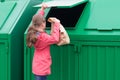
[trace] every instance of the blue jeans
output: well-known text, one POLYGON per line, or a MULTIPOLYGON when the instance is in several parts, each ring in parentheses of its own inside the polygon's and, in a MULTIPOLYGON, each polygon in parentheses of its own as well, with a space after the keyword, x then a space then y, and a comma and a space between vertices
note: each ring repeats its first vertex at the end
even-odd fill
POLYGON ((35 76, 35 80, 47 80, 47 76, 46 76, 34 75, 35 76))

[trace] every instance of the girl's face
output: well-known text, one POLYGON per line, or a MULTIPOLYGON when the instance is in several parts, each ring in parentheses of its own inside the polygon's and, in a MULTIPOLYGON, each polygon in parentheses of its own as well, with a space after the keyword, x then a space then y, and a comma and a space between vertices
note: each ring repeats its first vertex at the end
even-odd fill
POLYGON ((38 28, 39 31, 45 31, 46 27, 46 21, 43 21, 39 27, 38 28))
POLYGON ((42 26, 45 31, 46 25, 46 21, 43 21, 42 26))

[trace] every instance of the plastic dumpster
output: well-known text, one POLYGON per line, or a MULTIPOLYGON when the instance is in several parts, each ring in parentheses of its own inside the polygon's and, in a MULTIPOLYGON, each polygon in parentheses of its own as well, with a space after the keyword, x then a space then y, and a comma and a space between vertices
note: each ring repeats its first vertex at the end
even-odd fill
POLYGON ((83 14, 78 22, 80 22, 76 25, 80 27, 75 30, 68 30, 68 34, 69 33, 72 40, 72 41, 76 41, 76 44, 72 44, 72 45, 76 45, 77 43, 77 51, 79 59, 78 63, 79 69, 79 80, 119 80, 120 78, 119 73, 120 75, 120 62, 119 64, 120 56, 120 25, 119 20, 120 22, 120 15, 119 17, 120 12, 119 9, 119 5, 120 1, 118 0, 114 1, 110 0, 89 0, 89 1, 83 14))
MULTIPOLYGON (((52 66, 52 73, 49 77, 50 80, 120 80, 120 75, 119 77, 120 71, 120 61, 119 63, 120 57, 120 26, 119 20, 120 22, 120 15, 119 17, 120 12, 119 9, 119 5, 120 1, 118 0, 115 1, 111 0, 89 0, 81 16, 77 22, 76 26, 75 24, 75 29, 70 29, 66 31, 69 33, 71 41, 71 44, 69 45, 59 47, 55 45, 52 46, 51 49, 53 63, 52 66)), ((33 50, 34 49, 25 49, 27 50, 27 55, 30 57, 26 57, 27 60, 30 61, 32 57, 31 55, 28 55, 30 53, 31 54, 33 50)), ((28 65, 29 67, 29 63, 31 66, 31 62, 29 62, 28 65)), ((29 77, 31 74, 32 73, 28 73, 29 77)))
MULTIPOLYGON (((71 45, 73 44, 67 45, 66 45, 59 47, 55 45, 51 46, 52 65, 52 73, 48 78, 48 80, 78 80, 79 78, 79 67, 78 69, 79 65, 78 62, 79 60, 78 55, 80 54, 77 54, 77 43, 74 41, 72 41, 72 43, 76 43, 76 46, 71 45)), ((61 20, 61 22, 64 26, 66 29, 71 30, 77 30, 78 26, 75 25, 77 25, 79 20, 81 17, 85 7, 87 3, 87 0, 81 0, 81 1, 75 4, 76 5, 72 4, 72 6, 67 6, 66 8, 66 5, 59 6, 50 8, 46 10, 46 14, 47 13, 45 16, 47 20, 48 17, 56 17, 61 20)), ((32 72, 32 60, 33 56, 34 48, 28 48, 26 45, 26 43, 24 43, 24 65, 25 71, 24 80, 34 80, 34 78, 32 72)), ((51 24, 47 23, 47 27, 48 29, 47 31, 49 34, 50 30, 50 25, 51 24)), ((27 29, 24 35, 24 39, 25 41, 23 42, 26 42, 26 35, 27 29)), ((56 4, 58 4, 59 0, 55 0, 58 1, 56 4)), ((64 0, 60 0, 62 1, 64 0)))
POLYGON ((1 0, 0 5, 0 80, 23 80, 23 73, 24 75, 23 68, 23 57, 24 49, 23 47, 24 43, 23 36, 24 32, 26 29, 29 23, 32 16, 36 11, 38 9, 34 9, 34 11, 31 6, 33 4, 31 0, 1 0))

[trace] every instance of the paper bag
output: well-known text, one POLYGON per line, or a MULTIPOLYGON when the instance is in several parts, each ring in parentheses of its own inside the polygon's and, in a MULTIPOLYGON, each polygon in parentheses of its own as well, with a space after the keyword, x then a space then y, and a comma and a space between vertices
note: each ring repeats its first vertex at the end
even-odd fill
POLYGON ((61 24, 60 26, 60 40, 57 44, 58 46, 65 45, 70 43, 70 39, 68 34, 65 29, 61 24))
MULTIPOLYGON (((57 44, 58 46, 65 45, 70 43, 70 39, 68 34, 62 24, 60 24, 60 37, 59 35, 60 40, 57 44)), ((54 18, 50 18, 49 17, 48 22, 53 22, 54 21, 54 18)), ((53 30, 53 23, 51 25, 51 34, 53 30)))

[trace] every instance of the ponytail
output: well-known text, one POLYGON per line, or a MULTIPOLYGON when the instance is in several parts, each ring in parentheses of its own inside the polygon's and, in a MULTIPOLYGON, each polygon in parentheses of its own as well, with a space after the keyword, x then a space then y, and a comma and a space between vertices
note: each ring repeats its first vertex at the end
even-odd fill
POLYGON ((37 40, 37 36, 36 33, 38 32, 37 29, 37 28, 41 27, 40 26, 45 20, 43 16, 39 14, 35 14, 32 19, 32 24, 29 28, 26 36, 26 43, 28 47, 32 47, 33 45, 34 44, 35 44, 37 40))
POLYGON ((35 26, 30 26, 27 33, 26 38, 26 43, 29 48, 31 48, 33 45, 33 43, 34 45, 37 40, 37 35, 36 34, 37 30, 33 27, 35 26))

